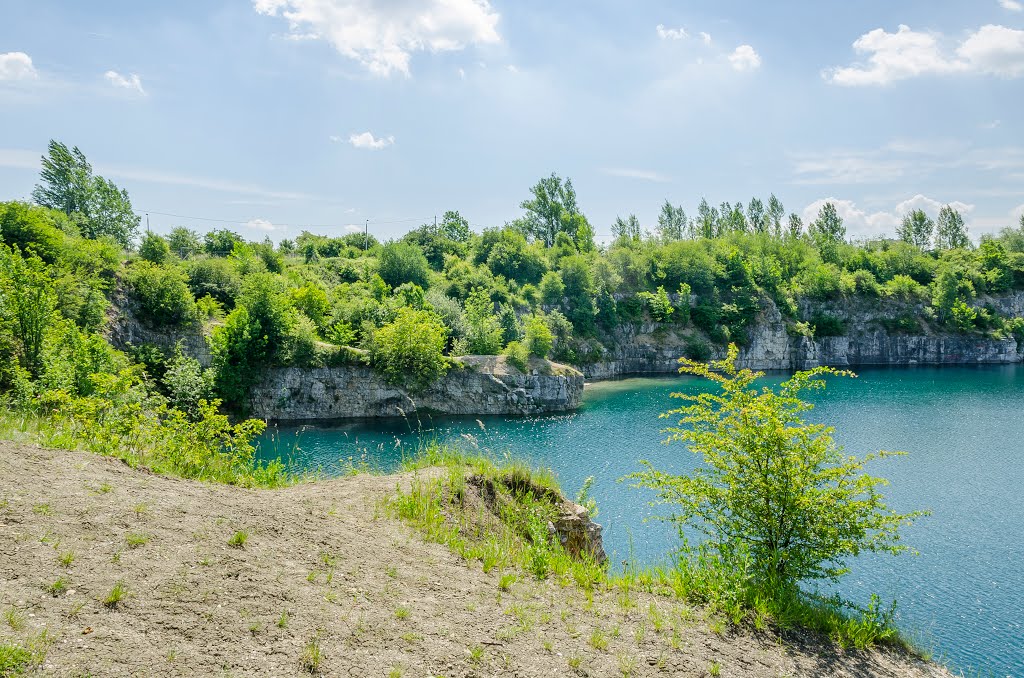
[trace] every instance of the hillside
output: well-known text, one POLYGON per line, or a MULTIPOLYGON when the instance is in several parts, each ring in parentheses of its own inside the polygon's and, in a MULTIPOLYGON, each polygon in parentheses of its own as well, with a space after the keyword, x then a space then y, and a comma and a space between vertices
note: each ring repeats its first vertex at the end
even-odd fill
POLYGON ((442 546, 426 543, 410 528, 382 514, 379 501, 410 476, 355 476, 273 490, 251 490, 153 475, 100 456, 2 442, 0 449, 0 607, 4 611, 0 647, 27 644, 47 650, 39 672, 48 675, 323 675, 395 676, 707 675, 718 667, 722 676, 947 676, 945 670, 888 651, 844 652, 825 642, 759 633, 735 633, 674 600, 641 594, 596 593, 591 604, 582 592, 521 574, 508 592, 499 590, 499 573, 467 565, 442 546), (114 606, 103 604, 118 581, 128 593, 114 606), (241 547, 228 546, 239 530, 249 535, 241 547))

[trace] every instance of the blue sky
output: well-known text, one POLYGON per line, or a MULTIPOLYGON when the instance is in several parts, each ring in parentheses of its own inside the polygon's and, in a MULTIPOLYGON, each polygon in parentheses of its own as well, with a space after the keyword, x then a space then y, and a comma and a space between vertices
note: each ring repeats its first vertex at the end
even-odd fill
POLYGON ((1024 206, 1024 7, 1016 0, 808 2, 591 0, 573 3, 497 0, 183 0, 177 2, 0 0, 0 198, 27 197, 36 180, 39 156, 50 137, 81 147, 99 172, 129 190, 138 211, 149 211, 153 229, 230 227, 249 237, 291 238, 303 229, 337 234, 369 220, 372 233, 391 238, 450 209, 459 209, 478 229, 514 219, 530 185, 551 172, 573 178, 583 209, 602 235, 617 215, 635 214, 650 228, 664 198, 692 212, 703 195, 714 204, 776 194, 790 211, 810 216, 825 198, 837 201, 852 236, 891 232, 902 213, 919 206, 934 214, 946 202, 962 208, 974 236, 1014 223, 1024 206))

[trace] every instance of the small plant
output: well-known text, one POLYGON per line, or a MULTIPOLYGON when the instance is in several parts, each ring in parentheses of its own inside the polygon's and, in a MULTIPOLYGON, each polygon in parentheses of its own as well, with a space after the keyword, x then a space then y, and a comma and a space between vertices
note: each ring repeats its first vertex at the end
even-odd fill
POLYGON ((716 678, 721 675, 721 665, 716 661, 712 661, 709 666, 708 671, 710 676, 716 678))
POLYGON ((14 676, 22 673, 34 663, 35 657, 33 653, 29 649, 13 643, 4 642, 0 644, 0 676, 14 676))
POLYGON ((101 494, 106 494, 110 492, 114 489, 112 485, 104 481, 98 488, 98 492, 101 494))
POLYGON ((310 674, 316 675, 321 673, 324 661, 324 657, 320 642, 319 636, 316 636, 307 643, 303 650, 301 658, 301 665, 310 674))
POLYGON ((517 580, 517 575, 510 573, 500 576, 498 587, 500 591, 507 592, 511 591, 511 587, 517 580))
POLYGON ((234 533, 227 543, 230 547, 240 549, 244 548, 249 536, 248 530, 239 530, 234 533))
POLYGON ((70 608, 66 614, 68 619, 74 619, 78 617, 85 604, 84 602, 80 602, 75 604, 70 608))
POLYGON ((150 540, 150 536, 144 533, 128 533, 124 538, 129 549, 135 549, 145 545, 150 540))
POLYGON ((554 645, 552 640, 546 639, 542 641, 542 647, 545 652, 549 653, 549 654, 553 652, 554 645))
POLYGON ((114 564, 119 564, 121 559, 121 551, 120 549, 116 551, 115 551, 113 555, 112 554, 111 562, 114 564))
POLYGON ((127 595, 127 588, 122 581, 118 581, 114 585, 109 594, 104 599, 102 604, 109 609, 116 609, 127 595))
POLYGON ((57 580, 45 587, 45 590, 53 596, 58 597, 64 594, 68 588, 68 580, 64 577, 59 577, 57 580))
POLYGON ((410 610, 408 606, 401 605, 396 608, 395 613, 395 617, 400 620, 404 620, 408 618, 410 614, 410 610))
POLYGON ((398 575, 397 568, 393 566, 389 566, 386 570, 386 575, 392 579, 397 578, 398 575))
POLYGON ((263 629, 263 624, 258 622, 254 622, 249 625, 249 632, 254 636, 258 635, 263 629))
POLYGON ((6 623, 10 628, 17 631, 23 629, 26 623, 24 615, 15 606, 5 610, 3 617, 6 623))
POLYGON ((65 568, 69 568, 73 563, 76 557, 74 551, 68 551, 61 554, 58 559, 61 566, 65 568))
POLYGON ((484 655, 484 647, 477 645, 468 649, 469 657, 469 661, 471 664, 478 665, 483 661, 484 655))
POLYGON ((583 662, 583 658, 578 654, 574 654, 569 656, 567 661, 570 668, 571 668, 575 671, 579 671, 581 667, 583 662))
POLYGON ((628 655, 619 655, 617 663, 619 672, 622 674, 623 678, 630 678, 636 670, 637 666, 637 660, 635 657, 628 655))
POLYGON ((588 641, 589 644, 595 649, 602 651, 606 650, 608 646, 608 638, 600 628, 594 628, 588 641))
POLYGON ((393 666, 390 670, 388 674, 388 678, 402 678, 403 674, 402 668, 398 666, 393 666))
POLYGON ((276 623, 277 627, 282 629, 288 626, 289 619, 289 615, 287 610, 283 610, 276 623))
POLYGON ((140 518, 149 512, 148 505, 144 502, 136 504, 133 508, 133 510, 136 515, 136 517, 140 518))
POLYGON ((52 515, 52 509, 48 503, 44 503, 33 506, 32 510, 34 514, 44 516, 48 516, 52 515))

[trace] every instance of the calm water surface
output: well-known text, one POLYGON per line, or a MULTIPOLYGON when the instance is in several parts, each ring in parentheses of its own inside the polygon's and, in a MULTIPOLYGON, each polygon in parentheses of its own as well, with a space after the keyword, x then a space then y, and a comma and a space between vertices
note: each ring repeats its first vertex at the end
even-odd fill
MULTIPOLYGON (((881 449, 908 451, 910 456, 878 461, 869 470, 890 480, 889 501, 895 510, 931 509, 934 515, 905 530, 905 541, 920 550, 920 557, 860 557, 839 589, 850 599, 865 603, 872 591, 899 602, 900 625, 959 669, 979 668, 996 675, 1024 677, 1024 405, 1024 367, 865 369, 858 379, 830 379, 827 392, 813 396, 817 406, 811 416, 836 426, 836 438, 850 452, 860 454, 881 449)), ((264 438, 260 453, 264 457, 289 456, 301 468, 319 468, 326 474, 341 473, 353 463, 367 463, 387 472, 424 442, 436 440, 513 456, 554 469, 568 495, 574 494, 588 475, 596 478, 591 492, 599 507, 598 521, 605 525, 605 545, 615 564, 631 558, 648 565, 662 561, 678 543, 677 533, 665 523, 644 521, 659 512, 647 505, 651 495, 616 480, 638 469, 637 459, 647 459, 662 469, 686 473, 698 460, 681 444, 663 445, 661 429, 668 423, 657 414, 676 405, 670 392, 699 390, 704 384, 689 377, 628 379, 587 385, 583 408, 573 414, 529 419, 481 418, 349 423, 331 427, 282 428, 264 438)))

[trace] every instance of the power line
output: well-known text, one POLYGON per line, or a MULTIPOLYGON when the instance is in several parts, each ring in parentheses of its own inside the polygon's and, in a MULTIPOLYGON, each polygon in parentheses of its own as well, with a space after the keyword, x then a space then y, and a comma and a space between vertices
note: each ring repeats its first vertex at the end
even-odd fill
MULTIPOLYGON (((141 210, 136 212, 140 217, 149 214, 187 220, 240 225, 244 225, 252 219, 225 219, 161 212, 153 210, 141 210)), ((339 228, 339 223, 329 224, 289 223, 273 222, 274 226, 293 228, 339 228)), ((417 222, 426 223, 434 217, 418 217, 384 221, 369 219, 369 223, 384 225, 417 222)))

